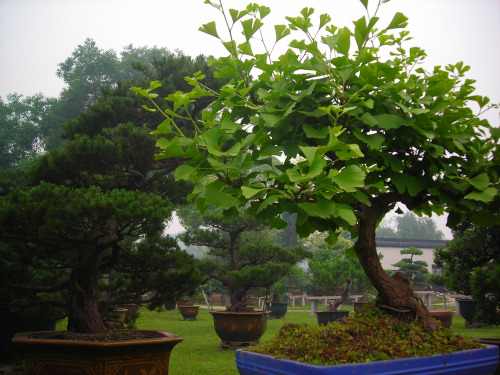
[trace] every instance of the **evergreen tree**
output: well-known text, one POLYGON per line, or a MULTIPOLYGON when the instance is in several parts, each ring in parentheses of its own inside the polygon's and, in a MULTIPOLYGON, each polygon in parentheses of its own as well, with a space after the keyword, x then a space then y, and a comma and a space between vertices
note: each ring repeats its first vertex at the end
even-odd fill
MULTIPOLYGON (((130 94, 129 83, 105 89, 95 103, 66 125, 64 135, 67 140, 62 149, 56 149, 37 159, 33 165, 23 173, 23 186, 10 187, 5 183, 5 194, 0 200, 0 232, 2 260, 1 308, 31 308, 35 306, 49 305, 55 308, 52 318, 68 314, 68 330, 93 333, 105 330, 99 310, 99 303, 115 304, 123 301, 141 303, 141 298, 146 292, 150 293, 148 308, 160 308, 166 302, 191 292, 206 279, 196 267, 195 259, 180 249, 174 239, 163 236, 166 224, 171 217, 173 209, 172 202, 183 202, 186 194, 185 186, 178 189, 170 174, 180 161, 155 161, 157 136, 151 132, 158 118, 156 113, 142 111, 140 100, 130 94), (112 277, 108 285, 98 285, 98 279, 104 274, 108 274, 112 277), (23 274, 21 280, 15 274, 23 274)), ((184 81, 175 77, 176 73, 165 63, 156 73, 158 79, 165 78, 166 96, 182 88, 174 85, 184 81)), ((177 74, 193 74, 200 69, 212 75, 204 58, 192 59, 179 55, 184 69, 177 74)), ((207 100, 191 105, 195 113, 200 113, 207 100)), ((193 131, 187 126, 185 132, 193 131)))

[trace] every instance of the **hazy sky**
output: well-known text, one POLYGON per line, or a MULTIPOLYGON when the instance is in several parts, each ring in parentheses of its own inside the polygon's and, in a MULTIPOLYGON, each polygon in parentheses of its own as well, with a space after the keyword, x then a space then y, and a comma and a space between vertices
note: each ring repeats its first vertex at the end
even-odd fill
MULTIPOLYGON (((74 49, 87 38, 93 38, 101 50, 114 49, 118 54, 125 45, 165 47, 172 51, 179 49, 188 55, 194 56, 200 54, 219 56, 226 52, 213 37, 197 31, 201 25, 210 21, 222 21, 218 12, 200 0, 0 0, 0 97, 5 100, 7 94, 15 92, 28 96, 40 92, 47 96, 57 96, 65 83, 55 75, 58 65, 71 55, 74 49)), ((411 43, 422 47, 428 55, 426 66, 429 70, 435 65, 444 65, 461 61, 471 66, 468 77, 477 80, 476 86, 478 94, 488 96, 493 102, 500 103, 500 0, 393 0, 380 8, 381 25, 387 24, 397 10, 409 17, 409 29, 414 39, 411 43)), ((322 13, 329 13, 337 26, 352 26, 352 21, 364 15, 364 8, 358 0, 225 0, 225 8, 243 9, 250 1, 272 7, 272 14, 264 19, 268 25, 285 24, 284 16, 297 16, 303 7, 314 7, 317 16, 322 13)), ((485 116, 491 123, 498 127, 498 110, 485 116)), ((376 0, 370 0, 371 7, 375 6, 376 0)), ((218 28, 222 31, 222 23, 218 28)))

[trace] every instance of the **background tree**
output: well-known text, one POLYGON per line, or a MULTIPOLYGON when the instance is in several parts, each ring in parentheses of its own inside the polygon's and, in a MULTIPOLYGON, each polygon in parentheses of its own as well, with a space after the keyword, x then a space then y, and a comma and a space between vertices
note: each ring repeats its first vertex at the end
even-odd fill
MULTIPOLYGON (((313 10, 307 7, 296 17, 287 17, 288 25, 275 26, 277 42, 293 32, 299 34, 282 56, 274 59, 270 54, 272 43, 261 44, 252 38, 260 29, 271 9, 253 4, 241 11, 231 10, 228 16, 221 5, 209 2, 225 16, 230 30, 236 22, 244 28, 240 41, 232 39, 238 34, 230 33, 228 41, 218 34, 215 22, 204 24, 201 31, 220 39, 228 49, 229 55, 213 61, 219 76, 233 79, 218 92, 206 89, 198 75, 188 79, 195 89, 189 93, 167 98, 180 112, 189 107, 190 101, 204 94, 217 99, 196 125, 200 132, 188 140, 182 132, 167 133, 161 144, 159 159, 171 157, 175 152, 190 159, 176 170, 176 179, 189 180, 198 184, 191 195, 201 209, 212 204, 229 211, 237 207, 249 207, 248 212, 281 228, 286 225, 279 215, 284 212, 297 213, 297 233, 304 238, 317 230, 329 233, 329 242, 334 243, 340 228, 348 229, 356 240, 354 249, 366 274, 379 294, 379 305, 394 310, 411 310, 430 330, 436 327, 425 306, 414 295, 407 277, 398 272, 390 277, 383 269, 376 250, 375 231, 384 216, 400 204, 412 211, 429 216, 448 212, 448 226, 454 227, 475 211, 491 202, 498 194, 498 163, 494 161, 500 132, 478 116, 488 108, 488 99, 474 94, 473 80, 464 77, 469 68, 460 62, 428 71, 418 66, 425 60, 425 52, 419 47, 405 48, 410 32, 404 30, 394 36, 393 30, 407 27, 407 18, 398 11, 389 23, 382 24, 377 14, 382 1, 378 1, 375 11, 354 21, 354 29, 330 25, 331 18, 325 14, 319 16, 319 27, 313 27, 313 10), (267 164, 269 169, 260 176, 252 169, 255 165, 267 164), (279 166, 273 157, 281 156, 285 157, 279 166), (471 109, 471 103, 477 104, 480 114, 471 109), (253 80, 254 67, 260 74, 253 80)), ((470 216, 473 223, 487 225, 498 220, 498 215, 486 209, 470 216)), ((134 89, 140 95, 150 99, 155 83, 147 89, 134 89)), ((175 121, 174 116, 166 113, 167 121, 175 121)), ((361 5, 368 10, 368 1, 362 0, 361 5)))
MULTIPOLYGON (((11 281, 1 285, 2 307, 28 307, 52 303, 68 314, 68 330, 82 332, 99 332, 105 330, 99 311, 99 299, 98 278, 103 274, 113 274, 113 279, 105 288, 107 303, 114 304, 125 301, 140 303, 143 293, 152 292, 149 308, 159 308, 167 301, 174 300, 196 289, 207 278, 196 269, 193 257, 180 250, 174 240, 162 235, 173 210, 172 201, 179 203, 185 200, 186 187, 176 189, 170 173, 180 163, 173 160, 166 162, 154 161, 156 137, 152 132, 158 118, 156 112, 143 112, 140 101, 128 89, 130 82, 103 90, 100 98, 66 126, 64 134, 67 140, 62 149, 56 149, 39 158, 25 173, 24 186, 8 189, 0 202, 0 212, 2 251, 10 262, 2 263, 2 276, 11 281), (11 278, 20 267, 26 269, 22 282, 14 283, 11 278)), ((180 56, 185 68, 192 74, 201 68, 209 75, 210 71, 204 59, 190 59, 180 56)), ((166 96, 178 90, 173 75, 168 65, 163 65, 166 75, 165 82, 166 96)), ((191 108, 196 113, 201 112, 206 99, 193 104, 191 108)), ((164 78, 159 70, 157 78, 164 78)))
POLYGON ((446 288, 456 293, 472 296, 479 301, 479 308, 482 321, 492 324, 500 325, 500 226, 498 225, 488 228, 481 228, 469 222, 463 222, 453 232, 454 240, 449 243, 446 248, 436 248, 434 260, 437 266, 444 267, 443 279, 446 288))
POLYGON ((398 271, 402 273, 407 276, 412 283, 413 286, 417 285, 428 286, 428 282, 430 274, 428 270, 428 266, 427 262, 419 260, 413 260, 414 256, 423 255, 423 251, 413 247, 411 247, 406 249, 402 249, 400 253, 403 255, 410 255, 410 258, 403 258, 398 262, 392 265, 398 268, 398 271))
POLYGON ((377 229, 376 233, 377 237, 394 238, 419 239, 438 240, 444 239, 444 234, 437 226, 436 222, 431 218, 425 216, 419 217, 414 213, 410 211, 402 215, 399 215, 394 218, 394 224, 389 221, 383 220, 381 224, 377 229))
POLYGON ((265 235, 271 230, 268 226, 244 214, 230 217, 224 215, 221 211, 213 210, 206 210, 203 215, 203 223, 201 228, 190 228, 178 237, 187 245, 204 246, 208 248, 207 257, 201 267, 208 276, 219 281, 227 288, 230 299, 230 305, 227 311, 245 311, 251 309, 246 302, 246 294, 250 288, 264 287, 269 288, 275 283, 290 272, 292 266, 307 257, 309 253, 299 247, 293 248, 285 248, 276 244, 265 235))

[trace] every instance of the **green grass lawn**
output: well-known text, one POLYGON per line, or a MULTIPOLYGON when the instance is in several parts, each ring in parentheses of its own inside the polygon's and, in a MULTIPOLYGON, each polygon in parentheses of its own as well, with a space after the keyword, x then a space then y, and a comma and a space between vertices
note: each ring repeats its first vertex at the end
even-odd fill
MULTIPOLYGON (((212 317, 207 310, 201 308, 196 321, 183 321, 177 309, 170 312, 164 311, 159 313, 149 311, 142 307, 137 324, 137 329, 146 329, 161 330, 173 333, 183 338, 183 342, 179 343, 172 351, 169 374, 174 375, 206 374, 229 375, 237 375, 234 350, 219 351, 220 340, 214 330, 212 317)), ((268 328, 261 341, 269 339, 275 335, 283 324, 288 322, 317 324, 316 317, 310 317, 310 305, 303 307, 290 308, 284 319, 268 319, 268 328)), ((465 329, 464 319, 454 314, 452 327, 454 331, 464 336, 475 338, 500 337, 500 327, 465 329)), ((65 329, 65 321, 59 323, 57 329, 65 329)), ((343 306, 343 309, 352 309, 352 306, 343 306)))

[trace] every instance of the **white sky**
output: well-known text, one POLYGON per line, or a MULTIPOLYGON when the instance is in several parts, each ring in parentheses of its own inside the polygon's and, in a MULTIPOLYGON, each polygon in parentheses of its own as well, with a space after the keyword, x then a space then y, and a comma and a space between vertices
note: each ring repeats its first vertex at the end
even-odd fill
MULTIPOLYGON (((101 50, 114 49, 118 54, 125 45, 165 47, 172 51, 180 49, 187 55, 194 56, 201 54, 219 56, 225 54, 225 50, 216 39, 198 31, 200 25, 214 20, 218 23, 222 21, 218 12, 201 0, 0 0, 0 97, 5 100, 7 94, 15 92, 28 96, 40 92, 47 96, 57 96, 65 83, 55 75, 58 65, 71 55, 75 48, 87 38, 93 38, 101 50)), ((382 6, 380 25, 387 24, 397 10, 409 17, 409 29, 414 39, 411 44, 424 48, 428 55, 426 67, 430 69, 435 65, 445 65, 462 61, 471 67, 467 77, 476 80, 477 93, 489 97, 495 103, 500 103, 500 0, 394 0, 382 6)), ((297 16, 303 7, 314 7, 317 17, 322 13, 330 14, 336 26, 352 26, 352 21, 364 15, 364 8, 358 0, 224 0, 225 8, 243 9, 251 1, 271 7, 272 13, 264 19, 267 25, 285 24, 284 16, 297 16)), ((496 127, 499 123, 499 111, 491 112, 484 116, 496 127)), ((218 30, 223 31, 222 24, 218 24, 218 30)), ((371 6, 375 5, 376 0, 370 0, 371 6)))

